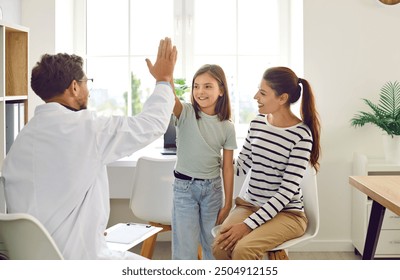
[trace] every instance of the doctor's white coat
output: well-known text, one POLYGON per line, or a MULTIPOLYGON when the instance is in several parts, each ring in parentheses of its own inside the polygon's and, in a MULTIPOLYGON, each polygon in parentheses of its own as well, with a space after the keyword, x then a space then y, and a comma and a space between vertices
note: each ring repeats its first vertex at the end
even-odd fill
POLYGON ((108 249, 103 234, 106 228, 109 216, 109 189, 106 166, 107 164, 126 156, 144 147, 161 136, 166 130, 174 104, 174 96, 170 87, 164 84, 157 84, 153 93, 146 102, 141 113, 133 117, 96 117, 95 113, 88 110, 73 112, 58 103, 47 103, 36 107, 35 115, 22 130, 12 146, 4 162, 2 173, 6 181, 5 193, 8 211, 12 213, 21 212, 28 213, 39 219, 53 237, 65 259, 133 259, 141 257, 128 252, 116 252, 108 249))

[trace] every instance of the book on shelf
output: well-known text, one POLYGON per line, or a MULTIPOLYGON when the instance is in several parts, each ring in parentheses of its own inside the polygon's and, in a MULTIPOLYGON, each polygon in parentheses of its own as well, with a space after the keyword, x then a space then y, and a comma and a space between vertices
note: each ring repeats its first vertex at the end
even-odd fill
POLYGON ((24 125, 25 113, 24 107, 24 103, 22 102, 7 102, 6 105, 6 152, 7 154, 18 134, 22 129, 24 125))
POLYGON ((113 250, 122 251, 126 251, 140 243, 146 239, 157 233, 162 230, 162 228, 153 226, 147 224, 135 223, 119 223, 107 229, 105 233, 105 237, 108 247, 113 250))

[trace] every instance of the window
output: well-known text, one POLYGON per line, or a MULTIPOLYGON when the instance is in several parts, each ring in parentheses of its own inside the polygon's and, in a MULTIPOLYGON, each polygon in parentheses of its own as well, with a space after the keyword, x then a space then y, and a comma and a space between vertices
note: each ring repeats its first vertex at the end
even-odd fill
POLYGON ((86 31, 82 33, 86 40, 76 40, 86 44, 77 48, 83 50, 86 60, 87 74, 96 79, 89 106, 96 109, 100 114, 120 114, 133 115, 140 111, 142 105, 154 88, 154 80, 147 70, 145 58, 149 58, 154 62, 159 40, 166 36, 171 37, 178 50, 178 59, 175 71, 175 78, 185 78, 187 85, 191 84, 192 76, 201 65, 208 63, 221 65, 228 79, 234 122, 247 128, 249 122, 257 113, 256 102, 252 99, 261 80, 262 71, 271 66, 280 65, 289 66, 300 75, 302 74, 302 1, 294 0, 112 0, 86 0, 86 31))

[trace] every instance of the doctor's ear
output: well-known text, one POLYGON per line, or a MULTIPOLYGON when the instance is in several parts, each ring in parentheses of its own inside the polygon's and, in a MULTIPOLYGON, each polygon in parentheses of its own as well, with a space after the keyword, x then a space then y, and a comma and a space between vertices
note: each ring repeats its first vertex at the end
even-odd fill
POLYGON ((78 82, 75 80, 74 79, 71 83, 70 87, 75 91, 77 90, 78 82))
POLYGON ((78 89, 78 85, 76 80, 73 80, 70 84, 68 88, 68 89, 72 94, 76 94, 75 91, 76 93, 78 89))

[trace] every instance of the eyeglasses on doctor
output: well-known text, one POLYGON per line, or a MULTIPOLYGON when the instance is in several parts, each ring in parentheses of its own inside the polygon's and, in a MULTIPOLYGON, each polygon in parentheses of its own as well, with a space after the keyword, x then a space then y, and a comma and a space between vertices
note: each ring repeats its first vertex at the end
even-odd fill
POLYGON ((78 80, 78 82, 86 82, 87 84, 87 86, 90 92, 92 89, 92 88, 94 80, 93 78, 86 78, 84 79, 78 80))
POLYGON ((78 80, 78 82, 88 82, 89 81, 93 83, 94 81, 94 79, 92 78, 88 78, 84 79, 78 80))

